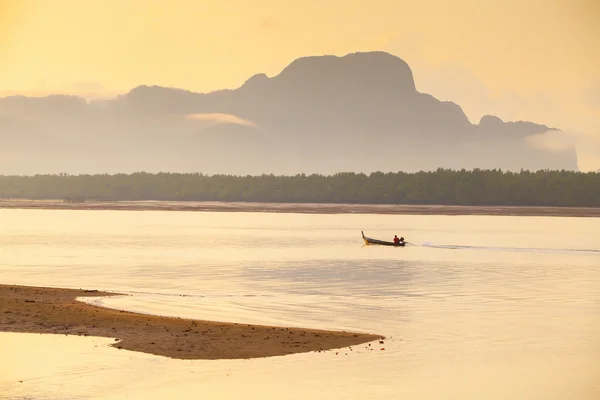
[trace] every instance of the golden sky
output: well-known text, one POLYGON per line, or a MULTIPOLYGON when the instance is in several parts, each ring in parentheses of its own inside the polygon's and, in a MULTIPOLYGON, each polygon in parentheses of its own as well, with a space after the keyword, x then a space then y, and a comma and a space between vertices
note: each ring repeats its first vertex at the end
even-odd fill
POLYGON ((461 105, 471 120, 476 123, 483 114, 493 113, 507 120, 525 119, 578 132, 576 139, 583 169, 600 167, 600 0, 347 0, 343 2, 328 0, 43 0, 0 0, 0 94, 76 93, 89 97, 124 92, 142 83, 179 87, 201 92, 238 86, 258 71, 274 76, 294 59, 302 56, 329 54, 343 55, 355 51, 383 50, 403 58, 412 67, 418 90, 461 105))

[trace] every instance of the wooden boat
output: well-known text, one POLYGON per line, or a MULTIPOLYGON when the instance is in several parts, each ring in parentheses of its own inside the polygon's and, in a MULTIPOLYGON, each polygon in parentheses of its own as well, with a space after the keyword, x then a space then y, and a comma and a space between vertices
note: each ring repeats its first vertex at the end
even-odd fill
POLYGON ((397 244, 393 242, 388 241, 384 241, 367 237, 365 236, 363 231, 361 231, 362 237, 365 242, 366 245, 374 244, 377 245, 381 245, 399 247, 404 247, 406 244, 406 242, 401 242, 397 244))

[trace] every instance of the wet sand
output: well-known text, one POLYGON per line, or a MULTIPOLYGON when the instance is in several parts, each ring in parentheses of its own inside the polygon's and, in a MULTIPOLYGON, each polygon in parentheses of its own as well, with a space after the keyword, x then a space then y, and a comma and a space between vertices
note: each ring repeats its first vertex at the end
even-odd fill
POLYGON ((353 346, 376 340, 383 340, 383 336, 369 334, 296 328, 288 328, 196 320, 146 315, 100 307, 78 301, 76 297, 94 297, 122 295, 92 290, 81 290, 5 285, 0 285, 0 332, 17 332, 61 334, 115 338, 113 347, 179 359, 239 359, 276 356, 298 353, 329 350, 353 346))
POLYGON ((510 206, 454 206, 432 205, 388 205, 366 204, 327 204, 305 203, 217 202, 155 201, 92 201, 80 203, 68 203, 61 200, 35 200, 13 199, 0 199, 0 208, 25 209, 86 210, 179 211, 257 212, 303 213, 322 214, 341 214, 345 213, 366 214, 443 215, 491 215, 514 216, 551 216, 574 217, 600 217, 600 207, 542 207, 510 206))

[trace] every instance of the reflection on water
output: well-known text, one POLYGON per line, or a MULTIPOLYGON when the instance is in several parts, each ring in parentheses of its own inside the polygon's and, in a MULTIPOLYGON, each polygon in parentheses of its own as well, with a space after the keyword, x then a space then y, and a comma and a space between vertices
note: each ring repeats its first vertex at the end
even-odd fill
POLYGON ((385 352, 349 351, 336 355, 332 352, 240 361, 183 361, 151 356, 141 353, 121 351, 107 347, 109 339, 3 333, 0 337, 0 349, 9 356, 10 367, 4 362, 0 368, 0 392, 3 398, 70 399, 185 399, 208 398, 288 399, 316 398, 357 399, 374 398, 471 399, 596 399, 598 362, 590 358, 549 356, 544 358, 524 355, 508 355, 489 360, 454 363, 441 359, 424 363, 418 368, 406 368, 401 360, 385 352))
POLYGON ((240 361, 180 361, 106 347, 107 339, 0 333, 0 397, 61 399, 182 398, 279 398, 376 399, 403 398, 420 399, 600 399, 600 244, 600 221, 592 219, 551 218, 348 215, 300 215, 288 214, 0 210, 0 282, 5 283, 113 290, 133 296, 91 300, 107 306, 157 314, 215 320, 365 331, 387 335, 385 350, 357 349, 240 361), (372 237, 391 238, 397 232, 416 245, 399 248, 363 246, 360 230, 372 237))

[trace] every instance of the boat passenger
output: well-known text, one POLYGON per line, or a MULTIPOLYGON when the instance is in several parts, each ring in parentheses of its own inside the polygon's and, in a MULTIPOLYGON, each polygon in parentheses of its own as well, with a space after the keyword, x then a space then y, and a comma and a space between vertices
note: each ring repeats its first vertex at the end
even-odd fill
POLYGON ((398 235, 395 235, 393 240, 394 242, 394 244, 398 244, 400 243, 400 239, 396 236, 398 235))

